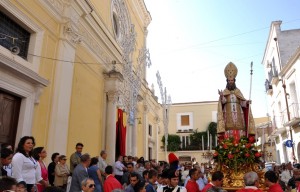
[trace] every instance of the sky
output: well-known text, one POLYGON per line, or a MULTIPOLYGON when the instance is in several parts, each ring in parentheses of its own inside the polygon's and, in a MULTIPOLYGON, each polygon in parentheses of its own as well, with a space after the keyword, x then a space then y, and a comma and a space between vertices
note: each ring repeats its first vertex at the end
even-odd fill
POLYGON ((219 99, 218 89, 223 90, 226 85, 226 78, 224 75, 224 68, 229 62, 233 62, 238 68, 238 74, 236 78, 236 84, 243 94, 245 98, 252 100, 252 111, 254 117, 262 117, 267 115, 268 111, 267 97, 264 85, 266 79, 262 61, 272 21, 282 20, 281 30, 300 29, 300 0, 290 0, 286 1, 280 0, 204 0, 144 0, 147 8, 150 13, 152 20, 148 28, 147 44, 150 54, 152 65, 147 72, 147 80, 150 87, 153 83, 155 90, 155 95, 161 98, 161 95, 157 81, 156 74, 159 70, 163 87, 166 87, 167 95, 171 95, 172 103, 215 101, 219 99), (250 75, 250 65, 253 61, 253 76, 250 75), (250 92, 250 82, 252 78, 252 88, 250 92))

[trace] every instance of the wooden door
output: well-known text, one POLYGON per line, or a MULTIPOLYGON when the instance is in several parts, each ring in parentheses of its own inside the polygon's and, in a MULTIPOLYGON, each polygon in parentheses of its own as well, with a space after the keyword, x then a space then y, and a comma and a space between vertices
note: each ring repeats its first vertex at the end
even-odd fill
POLYGON ((10 144, 14 147, 15 142, 18 123, 18 120, 20 108, 21 98, 18 97, 0 90, 0 143, 6 143, 10 144))

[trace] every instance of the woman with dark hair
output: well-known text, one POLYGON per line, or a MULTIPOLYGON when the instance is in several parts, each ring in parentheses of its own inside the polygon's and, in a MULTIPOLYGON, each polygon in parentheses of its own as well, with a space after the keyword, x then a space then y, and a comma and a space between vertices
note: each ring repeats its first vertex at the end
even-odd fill
POLYGON ((38 147, 33 149, 33 156, 35 160, 39 163, 40 167, 40 173, 44 181, 42 185, 42 183, 37 183, 37 186, 38 192, 43 192, 44 190, 48 185, 48 173, 47 168, 43 160, 47 157, 47 153, 44 147, 38 147))
POLYGON ((55 167, 59 160, 59 153, 53 153, 51 157, 52 162, 50 164, 49 162, 48 169, 48 174, 49 184, 53 186, 54 186, 55 172, 55 167))
POLYGON ((31 191, 31 190, 35 184, 35 183, 39 182, 44 183, 43 178, 41 177, 39 169, 40 169, 39 163, 33 158, 32 154, 33 148, 35 145, 35 140, 33 137, 29 136, 25 136, 20 139, 18 146, 16 150, 16 154, 13 157, 12 162, 13 170, 12 177, 16 179, 18 183, 19 182, 24 181, 27 185, 27 191, 31 191))
POLYGON ((102 189, 102 179, 100 170, 97 164, 98 164, 98 159, 97 157, 93 157, 91 160, 90 167, 88 169, 88 175, 94 180, 95 184, 95 188, 94 192, 100 192, 104 191, 102 189))

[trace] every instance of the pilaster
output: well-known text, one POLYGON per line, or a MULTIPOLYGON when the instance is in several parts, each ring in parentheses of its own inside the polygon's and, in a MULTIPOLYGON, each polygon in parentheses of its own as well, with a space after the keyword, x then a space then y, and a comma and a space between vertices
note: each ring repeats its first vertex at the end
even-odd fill
POLYGON ((119 102, 120 94, 119 87, 123 80, 123 75, 114 69, 107 73, 104 73, 105 80, 105 84, 104 89, 106 93, 107 103, 107 112, 106 121, 107 123, 105 129, 106 138, 105 139, 105 148, 108 153, 107 157, 107 161, 110 165, 111 164, 115 162, 116 150, 115 151, 116 143, 116 130, 117 112, 118 100, 119 102))
POLYGON ((72 90, 73 83, 74 63, 76 50, 74 44, 70 41, 66 39, 61 39, 59 43, 59 48, 58 61, 56 64, 54 83, 53 103, 51 113, 50 128, 48 138, 48 151, 56 151, 62 154, 67 154, 66 147, 61 146, 67 146, 67 142, 69 127, 70 107, 72 90), (72 61, 70 62, 62 62, 64 61, 72 61))

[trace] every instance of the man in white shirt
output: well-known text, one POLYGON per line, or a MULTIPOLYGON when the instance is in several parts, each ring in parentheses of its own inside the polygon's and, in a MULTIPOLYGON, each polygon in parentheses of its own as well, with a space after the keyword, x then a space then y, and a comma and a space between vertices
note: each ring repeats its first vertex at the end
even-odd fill
POLYGON ((293 174, 293 168, 291 162, 289 162, 286 166, 287 169, 282 172, 281 175, 281 179, 285 184, 287 186, 289 180, 292 178, 293 174))
POLYGON ((105 150, 102 150, 100 153, 100 157, 97 159, 99 160, 98 165, 102 178, 102 181, 104 181, 106 177, 105 170, 105 169, 107 166, 106 157, 107 159, 107 154, 105 150))
POLYGON ((119 159, 115 162, 114 169, 115 178, 121 183, 122 181, 122 177, 124 173, 123 171, 127 169, 126 168, 122 162, 123 160, 123 156, 121 155, 117 158, 119 159))
POLYGON ((192 168, 192 166, 191 162, 186 162, 184 167, 184 171, 182 173, 181 179, 184 183, 185 182, 189 174, 189 170, 193 169, 192 168))

